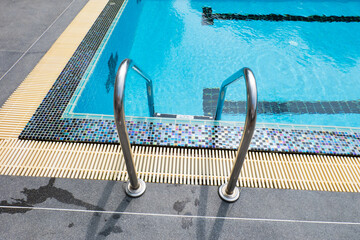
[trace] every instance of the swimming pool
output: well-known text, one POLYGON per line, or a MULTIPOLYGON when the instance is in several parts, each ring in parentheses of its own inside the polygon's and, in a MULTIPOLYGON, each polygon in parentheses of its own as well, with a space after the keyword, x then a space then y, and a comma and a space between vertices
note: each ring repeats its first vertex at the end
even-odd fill
MULTIPOLYGON (((20 135, 19 139, 54 141, 118 143, 118 137, 112 115, 88 113, 73 113, 67 111, 77 105, 76 96, 82 96, 88 86, 92 84, 89 77, 100 61, 102 53, 106 53, 106 48, 101 48, 112 39, 108 37, 111 32, 116 32, 114 21, 122 22, 121 17, 125 10, 126 3, 145 5, 146 1, 137 1, 111 0, 107 4, 78 47, 46 96, 20 135)), ((239 145, 243 123, 239 122, 223 121, 189 120, 132 116, 128 112, 127 125, 131 144, 142 145, 223 149, 236 149, 239 145)), ((275 123, 258 123, 249 150, 264 151, 314 153, 345 155, 360 155, 360 128, 350 127, 333 127, 275 123)), ((94 89, 100 92, 109 87, 109 93, 112 92, 111 85, 106 83, 109 76, 109 67, 115 69, 121 58, 120 53, 111 55, 111 50, 104 69, 106 79, 95 78, 103 84, 94 89), (114 64, 117 58, 118 63, 114 64)), ((136 15, 129 15, 127 28, 133 28, 132 21, 140 21, 145 8, 136 15)), ((220 20, 213 19, 214 25, 211 25, 211 19, 204 19, 201 14, 199 26, 212 28, 220 20)), ((230 18, 239 17, 238 13, 222 15, 221 9, 213 9, 213 16, 218 17, 224 16, 230 18)), ((234 89, 235 96, 229 91, 229 100, 233 97, 238 97, 238 92, 245 92, 244 84, 240 83, 234 89)), ((94 100, 99 107, 104 109, 108 107, 112 108, 112 98, 110 102, 94 100)), ((267 104, 272 108, 276 102, 266 102, 258 94, 263 107, 267 104)), ((144 110, 147 109, 145 96, 133 99, 143 101, 144 110)), ((127 84, 127 104, 129 103, 131 88, 127 84)), ((207 91, 215 91, 215 88, 207 88, 207 91)), ((135 104, 136 109, 141 108, 140 104, 135 104)), ((129 76, 128 83, 135 79, 129 76)), ((145 89, 142 85, 138 81, 140 89, 145 89)), ((157 105, 156 111, 160 112, 161 108, 157 105)), ((139 66, 147 71, 146 66, 139 66)), ((241 97, 236 104, 241 104, 241 97)), ((235 112, 236 117, 242 115, 235 112)), ((191 3, 189 1, 174 1, 191 3)), ((157 70, 162 71, 162 65, 157 70)), ((128 110, 134 111, 127 105, 128 110)), ((129 41, 133 45, 136 41, 129 41)), ((118 40, 125 36, 120 35, 118 40)), ((138 61, 139 65, 144 64, 138 61)))
MULTIPOLYGON (((360 3, 355 1, 202 1, 172 0, 167 1, 145 0, 126 2, 114 21, 101 46, 83 78, 64 116, 113 117, 112 97, 115 72, 122 60, 128 57, 133 59, 153 80, 156 113, 204 116, 212 116, 215 112, 218 90, 223 80, 242 67, 249 67, 253 70, 257 80, 259 104, 258 113, 258 122, 292 124, 360 127, 360 63, 360 25, 359 21, 360 3), (204 17, 204 7, 211 9, 213 14, 228 14, 220 19, 213 19, 211 24, 206 24, 204 17), (267 20, 233 20, 250 14, 261 16, 267 20), (276 16, 295 16, 309 19, 292 19, 277 21, 276 16), (352 19, 340 21, 336 17, 353 16, 352 19)), ((138 76, 130 73, 127 81, 125 107, 127 116, 149 116, 144 83, 138 76)), ((229 87, 222 120, 233 121, 244 121, 245 105, 245 88, 242 81, 237 84, 229 87)))

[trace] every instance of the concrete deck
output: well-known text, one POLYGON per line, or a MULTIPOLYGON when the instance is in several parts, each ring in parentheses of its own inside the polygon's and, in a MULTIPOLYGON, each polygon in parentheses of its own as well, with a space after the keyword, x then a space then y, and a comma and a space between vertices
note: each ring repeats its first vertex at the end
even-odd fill
POLYGON ((243 188, 240 199, 235 203, 229 204, 221 201, 217 194, 217 187, 161 184, 149 184, 146 193, 140 198, 132 199, 126 196, 123 190, 124 183, 112 181, 101 181, 66 179, 0 176, 0 180, 3 186, 0 190, 1 199, 0 208, 1 235, 3 239, 72 239, 200 239, 358 239, 360 232, 360 195, 355 193, 339 193, 308 191, 243 188))

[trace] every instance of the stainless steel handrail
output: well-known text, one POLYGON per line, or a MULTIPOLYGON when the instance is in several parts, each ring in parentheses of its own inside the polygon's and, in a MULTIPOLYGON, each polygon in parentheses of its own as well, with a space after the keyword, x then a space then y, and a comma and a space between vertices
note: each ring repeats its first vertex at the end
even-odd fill
POLYGON ((154 101, 153 86, 151 78, 137 66, 135 64, 133 60, 129 59, 124 59, 119 68, 118 71, 119 73, 120 68, 124 62, 127 62, 127 69, 131 67, 136 72, 146 81, 146 88, 148 103, 149 113, 152 118, 155 114, 154 105, 154 101))
POLYGON ((134 197, 139 197, 145 192, 146 188, 145 182, 142 180, 137 178, 137 174, 134 163, 133 156, 131 148, 125 121, 124 100, 126 78, 128 71, 129 67, 131 67, 141 75, 147 82, 147 88, 149 105, 150 113, 152 112, 152 117, 154 114, 154 105, 152 87, 152 82, 140 69, 136 67, 130 59, 125 59, 120 65, 117 72, 115 81, 114 90, 114 113, 115 121, 122 150, 124 157, 129 178, 129 182, 126 188, 126 192, 129 196, 134 197), (150 105, 152 107, 150 110, 150 105))
MULTIPOLYGON (((154 106, 154 98, 152 81, 148 75, 147 75, 142 71, 141 71, 139 67, 138 67, 134 64, 131 65, 132 69, 133 69, 141 76, 146 80, 147 95, 148 101, 149 112, 151 117, 152 117, 155 115, 154 106)), ((129 59, 124 59, 130 61, 130 64, 134 62, 133 61, 129 59)))
POLYGON ((247 94, 247 103, 246 118, 243 133, 241 140, 240 145, 237 152, 234 165, 230 176, 228 182, 219 187, 219 194, 222 199, 229 202, 234 202, 239 198, 240 194, 239 190, 236 186, 247 152, 249 146, 255 129, 257 115, 256 111, 257 107, 257 92, 256 81, 253 72, 248 68, 242 68, 223 82, 220 89, 216 112, 215 116, 215 120, 220 120, 222 112, 224 102, 226 94, 226 90, 228 86, 243 77, 245 78, 247 94))

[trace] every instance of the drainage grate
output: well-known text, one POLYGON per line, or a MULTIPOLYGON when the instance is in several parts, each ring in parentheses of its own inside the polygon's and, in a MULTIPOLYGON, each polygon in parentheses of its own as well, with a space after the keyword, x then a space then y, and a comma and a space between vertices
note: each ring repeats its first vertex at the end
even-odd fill
MULTIPOLYGON (((27 141, 15 139, 8 139, 0 141, 0 174, 7 175, 88 179, 107 180, 116 180, 127 181, 127 176, 124 159, 119 145, 54 142, 27 141)), ((355 157, 315 155, 285 154, 261 152, 249 152, 243 167, 238 184, 244 187, 329 191, 352 192, 360 192, 360 159, 355 157)), ((230 174, 236 152, 227 150, 192 149, 137 146, 133 146, 134 160, 140 178, 147 182, 160 183, 206 185, 222 185, 230 174)))

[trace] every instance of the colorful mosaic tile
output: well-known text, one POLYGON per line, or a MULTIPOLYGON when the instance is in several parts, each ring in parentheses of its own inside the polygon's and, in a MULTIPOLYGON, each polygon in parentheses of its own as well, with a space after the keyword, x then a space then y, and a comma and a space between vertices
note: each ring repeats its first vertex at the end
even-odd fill
MULTIPOLYGON (((106 6, 80 45, 19 137, 21 139, 57 141, 92 142, 111 143, 119 143, 114 121, 110 119, 101 119, 61 118, 74 93, 112 22, 123 4, 123 0, 111 0, 106 6)), ((161 120, 154 118, 130 118, 127 122, 129 137, 132 144, 144 145, 228 149, 236 149, 240 142, 242 127, 234 125, 241 123, 223 123, 208 121, 161 120)), ((250 149, 260 151, 312 153, 349 155, 360 155, 360 132, 346 131, 302 130, 295 129, 264 127, 258 127, 255 132, 250 149)))

